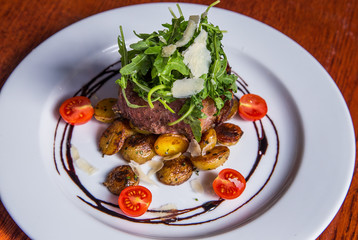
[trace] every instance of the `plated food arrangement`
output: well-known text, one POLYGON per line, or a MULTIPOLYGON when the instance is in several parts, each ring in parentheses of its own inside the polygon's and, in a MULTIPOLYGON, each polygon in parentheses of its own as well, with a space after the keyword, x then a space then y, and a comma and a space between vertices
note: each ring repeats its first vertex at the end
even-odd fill
MULTIPOLYGON (((220 2, 218 1, 208 7, 206 11, 200 15, 192 15, 186 21, 179 5, 177 5, 180 14, 178 18, 171 8, 172 24, 163 24, 166 29, 150 34, 136 34, 141 40, 130 45, 132 49, 128 52, 122 28, 118 41, 121 67, 119 71, 121 76, 116 82, 119 86, 119 98, 104 98, 93 107, 89 98, 84 94, 70 98, 62 103, 59 111, 63 120, 72 126, 86 124, 92 117, 101 122, 110 124, 104 131, 99 140, 99 150, 103 157, 110 155, 119 154, 128 164, 116 166, 107 176, 104 184, 112 194, 119 196, 118 203, 120 210, 128 216, 137 217, 143 215, 147 210, 152 200, 152 194, 149 189, 139 185, 141 181, 154 184, 153 180, 143 173, 140 166, 157 156, 162 157, 151 170, 151 175, 155 174, 160 183, 174 186, 182 184, 190 179, 193 172, 214 170, 224 165, 230 155, 230 146, 238 143, 244 131, 237 125, 226 122, 237 115, 248 121, 260 120, 267 115, 267 105, 264 99, 257 95, 249 93, 243 95, 240 99, 234 95, 238 91, 236 83, 238 76, 232 73, 221 42, 223 31, 208 21, 209 8, 220 2)), ((225 167, 212 183, 215 193, 222 199, 233 199, 239 197, 246 187, 246 180, 238 171, 225 167)), ((198 181, 196 188, 203 189, 198 181)), ((87 166, 84 170, 92 169, 87 166)))
POLYGON ((315 239, 333 217, 345 197, 353 167, 354 141, 349 114, 342 98, 326 71, 302 48, 284 35, 261 23, 240 14, 217 8, 191 4, 156 3, 115 9, 83 20, 63 30, 46 41, 25 58, 2 88, 0 106, 3 112, 21 109, 10 118, 2 118, 0 142, 4 149, 0 153, 0 180, 1 201, 14 219, 32 239, 62 239, 66 238, 81 239, 121 238, 126 239, 161 238, 213 238, 232 239, 239 235, 245 239, 288 239, 293 236, 304 239, 315 239), (189 24, 195 29, 191 40, 181 47, 181 37, 189 24), (14 123, 18 132, 23 132, 24 148, 21 152, 12 144, 19 141, 13 132, 14 123), (206 72, 206 67, 197 68, 192 60, 202 55, 209 73, 199 76, 195 70, 206 72), (85 97, 91 101, 69 101, 60 118, 59 111, 62 103, 77 96, 85 97), (216 44, 206 47, 203 42, 221 34, 223 38, 216 44), (341 132, 332 132, 331 138, 322 138, 333 123, 341 132), (175 25, 179 34, 169 42, 168 29, 175 25), (121 60, 125 44, 129 60, 123 68, 121 60), (329 110, 323 108, 312 108, 312 102, 331 106, 329 110), (215 81, 222 79, 227 87, 215 89, 215 81), (27 100, 27 108, 15 97, 20 94, 27 100), (119 137, 117 143, 109 141, 116 130, 119 137), (312 86, 312 81, 320 87, 320 96, 312 86), (180 144, 168 144, 168 140, 175 138, 180 144), (218 160, 211 162, 219 153, 223 156, 218 160), (22 123, 26 113, 28 125, 22 123), (325 196, 325 204, 321 205, 321 196, 325 196), (223 130, 234 134, 220 134, 223 130), (204 25, 208 34, 201 32, 204 25), (38 216, 38 221, 33 222, 33 216, 38 216), (25 201, 17 196, 27 196, 25 201), (23 188, 24 178, 28 187, 23 188), (335 175, 334 181, 326 181, 335 175), (29 91, 29 82, 34 87, 29 91), (202 21, 206 15, 208 22, 202 21), (160 109, 154 114, 148 113, 160 109), (178 171, 183 174, 171 174, 178 171))

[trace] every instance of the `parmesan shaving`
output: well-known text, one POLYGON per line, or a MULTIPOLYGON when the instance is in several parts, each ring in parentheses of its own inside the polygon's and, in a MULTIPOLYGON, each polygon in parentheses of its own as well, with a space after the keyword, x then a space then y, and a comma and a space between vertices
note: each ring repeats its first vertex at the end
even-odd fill
POLYGON ((204 79, 198 78, 183 78, 185 79, 177 80, 175 81, 171 90, 172 92, 173 97, 178 98, 187 98, 198 93, 202 90, 204 89, 204 79))
POLYGON ((149 176, 145 174, 138 163, 132 160, 130 160, 129 165, 138 177, 139 177, 140 181, 143 181, 149 184, 157 185, 149 176))
POLYGON ((203 74, 207 74, 208 73, 211 62, 211 55, 209 50, 207 49, 206 44, 208 33, 204 30, 202 30, 199 35, 195 38, 194 42, 188 48, 188 49, 183 52, 184 62, 189 68, 194 78, 198 78, 202 76, 203 74))
POLYGON ((152 209, 157 211, 153 212, 156 216, 165 218, 165 217, 169 216, 174 212, 177 210, 177 206, 173 203, 170 203, 163 205, 158 208, 152 209))
POLYGON ((73 160, 76 160, 80 158, 79 152, 77 148, 75 146, 71 145, 70 152, 71 155, 73 160))
POLYGON ((187 152, 189 152, 190 153, 192 157, 196 157, 201 155, 201 149, 199 143, 194 139, 192 139, 189 144, 187 152))
POLYGON ((97 169, 90 164, 84 159, 82 158, 77 158, 79 159, 75 160, 75 164, 76 164, 78 168, 90 175, 95 174, 93 173, 97 172, 97 169))
POLYGON ((167 44, 167 42, 163 36, 159 35, 158 37, 160 41, 164 43, 165 44, 167 44))
POLYGON ((200 194, 204 193, 204 189, 203 186, 198 178, 195 179, 190 181, 190 183, 192 190, 196 193, 200 193, 200 194))
POLYGON ((194 15, 189 17, 187 28, 185 30, 183 34, 183 36, 180 40, 175 43, 176 47, 181 47, 185 45, 191 40, 194 35, 195 31, 197 27, 197 24, 199 20, 199 16, 198 15, 194 15))
POLYGON ((177 208, 175 204, 173 203, 170 203, 160 206, 160 208, 155 209, 158 210, 165 210, 163 211, 168 210, 177 210, 177 208))
POLYGON ((165 57, 169 57, 175 52, 176 48, 176 46, 172 44, 169 45, 162 48, 162 56, 165 57))
POLYGON ((171 44, 162 48, 162 56, 165 57, 170 57, 175 51, 178 47, 181 47, 187 44, 191 40, 194 35, 195 31, 197 27, 197 23, 199 22, 199 17, 198 15, 194 15, 189 17, 188 23, 186 28, 181 39, 176 42, 175 44, 171 44))
POLYGON ((151 168, 147 175, 149 177, 150 177, 160 170, 164 165, 163 161, 156 161, 152 160, 147 162, 148 164, 151 168))
POLYGON ((89 163, 85 159, 81 158, 78 150, 75 146, 71 145, 70 152, 71 155, 73 160, 77 167, 89 175, 91 175, 98 171, 98 170, 89 163))

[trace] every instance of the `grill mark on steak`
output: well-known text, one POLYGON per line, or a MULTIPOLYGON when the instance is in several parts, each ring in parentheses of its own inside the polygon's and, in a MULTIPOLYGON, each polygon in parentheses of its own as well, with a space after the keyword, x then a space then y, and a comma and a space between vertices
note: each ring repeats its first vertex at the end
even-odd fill
MULTIPOLYGON (((138 129, 151 132, 155 134, 161 134, 168 133, 181 134, 185 135, 188 139, 194 138, 190 125, 185 123, 182 121, 177 124, 172 126, 168 126, 168 123, 172 122, 181 117, 177 114, 174 114, 168 111, 159 101, 153 102, 154 108, 150 108, 147 102, 138 95, 133 89, 132 83, 129 82, 125 91, 128 101, 134 104, 148 107, 132 108, 127 105, 122 93, 122 89, 119 90, 118 103, 117 109, 122 117, 131 121, 133 125, 137 127, 138 129)), ((214 116, 216 112, 216 108, 214 102, 211 98, 203 99, 203 107, 202 112, 208 116, 204 119, 199 119, 201 122, 202 133, 210 128, 226 120, 232 105, 232 100, 227 100, 221 111, 219 116, 214 116)), ((169 105, 175 112, 179 112, 185 102, 185 99, 178 99, 167 105, 169 105)))

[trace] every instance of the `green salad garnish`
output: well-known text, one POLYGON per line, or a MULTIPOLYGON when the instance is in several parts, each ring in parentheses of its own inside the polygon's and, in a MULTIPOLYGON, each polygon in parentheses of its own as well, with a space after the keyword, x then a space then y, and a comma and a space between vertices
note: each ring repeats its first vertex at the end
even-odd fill
POLYGON ((208 22, 208 10, 221 1, 216 1, 208 7, 201 16, 191 16, 186 21, 178 4, 179 18, 169 9, 173 17, 171 23, 163 24, 164 29, 150 34, 144 33, 140 34, 134 33, 140 40, 130 45, 131 50, 127 50, 121 25, 118 40, 119 52, 121 56, 121 78, 116 81, 121 87, 128 106, 133 108, 148 107, 153 108, 153 102, 158 101, 170 112, 175 113, 168 104, 179 98, 186 98, 185 103, 177 114, 181 117, 168 125, 174 125, 182 121, 190 125, 196 140, 200 142, 201 134, 200 120, 207 117, 202 111, 203 106, 202 101, 208 97, 214 101, 218 115, 224 105, 225 101, 232 98, 232 93, 237 91, 236 81, 237 76, 227 73, 227 59, 222 46, 223 31, 218 27, 208 22), (130 103, 124 94, 129 80, 133 83, 133 90, 149 104, 141 106, 130 103), (189 82, 190 91, 184 92, 179 88, 184 84, 174 87, 184 81, 187 86, 189 82))

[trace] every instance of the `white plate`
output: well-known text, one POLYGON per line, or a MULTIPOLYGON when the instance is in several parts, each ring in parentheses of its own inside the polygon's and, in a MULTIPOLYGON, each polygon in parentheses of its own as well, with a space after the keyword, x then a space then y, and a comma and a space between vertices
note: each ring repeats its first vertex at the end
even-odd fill
MULTIPOLYGON (((345 103, 334 82, 316 60, 297 44, 282 34, 261 23, 236 13, 216 8, 210 9, 209 20, 228 32, 224 35, 223 43, 233 70, 248 84, 239 86, 244 90, 261 95, 266 99, 269 107, 268 117, 262 120, 268 143, 267 150, 249 180, 244 194, 236 200, 225 201, 215 209, 200 216, 176 222, 190 224, 185 226, 137 223, 109 215, 90 206, 93 202, 89 195, 115 204, 115 199, 102 184, 107 173, 112 167, 124 163, 118 155, 102 158, 97 149, 98 138, 106 125, 94 121, 74 128, 71 144, 78 148, 80 155, 99 170, 94 175, 89 176, 75 167, 80 183, 91 193, 86 196, 64 171, 70 165, 60 163, 65 150, 59 147, 65 124, 61 121, 56 132, 59 104, 78 90, 108 66, 119 59, 116 43, 120 24, 124 27, 127 43, 136 41, 133 30, 139 33, 162 29, 161 24, 172 20, 167 7, 177 10, 174 4, 160 3, 133 6, 108 11, 83 20, 59 32, 47 40, 29 54, 8 79, 1 92, 0 99, 1 118, 0 123, 0 185, 1 199, 10 214, 29 237, 36 239, 86 239, 195 238, 199 237, 229 239, 239 235, 241 239, 314 239, 322 232, 332 219, 342 203, 347 192, 352 175, 355 157, 355 144, 351 119, 345 103), (220 218, 209 223, 192 224, 216 218, 220 218)), ((262 134, 260 122, 254 124, 237 119, 231 120, 242 127, 245 133, 239 143, 231 149, 230 159, 219 169, 193 176, 208 184, 223 167, 235 167, 247 177, 254 164, 258 149, 258 138, 255 125, 260 138, 262 134)), ((171 202, 181 209, 197 206, 217 198, 210 190, 210 186, 205 185, 205 193, 194 193, 188 182, 178 187, 148 186, 154 195, 151 210, 171 202)), ((116 97, 117 89, 113 77, 91 97, 93 104, 103 97, 116 97)), ((202 13, 207 7, 199 5, 180 4, 185 16, 202 13)), ((111 208, 104 204, 106 208, 120 214, 120 210, 111 208)), ((153 216, 148 213, 144 218, 153 216)))

